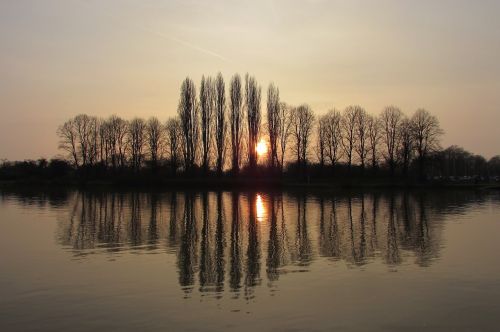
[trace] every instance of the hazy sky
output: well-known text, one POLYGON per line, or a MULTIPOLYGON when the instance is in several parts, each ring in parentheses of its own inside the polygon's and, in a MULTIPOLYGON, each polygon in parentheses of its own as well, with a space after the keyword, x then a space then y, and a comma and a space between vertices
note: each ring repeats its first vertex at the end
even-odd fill
POLYGON ((126 118, 157 116, 163 120, 176 113, 180 83, 189 74, 198 84, 202 74, 215 74, 221 70, 227 81, 234 72, 254 74, 265 90, 271 80, 279 86, 281 98, 291 104, 308 103, 317 114, 334 107, 341 109, 350 104, 359 104, 376 115, 388 104, 398 104, 407 115, 422 106, 438 116, 445 131, 443 145, 457 144, 488 157, 500 152, 500 1, 270 1, 238 1, 72 0, 50 1, 0 0, 0 158, 16 159, 50 157, 58 153, 56 130, 59 124, 80 112, 105 117, 115 113, 126 118))

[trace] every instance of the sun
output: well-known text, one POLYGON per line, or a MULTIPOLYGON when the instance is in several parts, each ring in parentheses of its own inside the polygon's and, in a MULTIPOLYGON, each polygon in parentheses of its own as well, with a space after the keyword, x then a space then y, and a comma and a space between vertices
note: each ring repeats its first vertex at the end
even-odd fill
POLYGON ((258 155, 258 156, 262 156, 266 154, 268 149, 267 150, 267 145, 264 139, 262 139, 257 143, 256 147, 256 151, 258 155))

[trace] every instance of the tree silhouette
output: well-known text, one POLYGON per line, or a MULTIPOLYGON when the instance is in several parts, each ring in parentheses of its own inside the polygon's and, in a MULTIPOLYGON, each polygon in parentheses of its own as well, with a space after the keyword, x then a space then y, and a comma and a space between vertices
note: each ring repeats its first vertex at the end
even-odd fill
POLYGON ((117 116, 113 115, 108 119, 109 129, 109 134, 108 132, 111 148, 111 156, 113 169, 116 169, 118 167, 124 167, 126 160, 126 139, 128 124, 128 122, 124 120, 117 116))
POLYGON ((317 129, 317 143, 316 150, 321 169, 323 169, 325 163, 327 144, 328 115, 323 115, 318 118, 317 129))
POLYGON ((77 134, 74 120, 70 119, 58 128, 57 133, 59 137, 59 148, 66 151, 69 155, 70 154, 73 161, 74 166, 78 168, 80 163, 79 162, 79 157, 77 149, 77 134))
POLYGON ((368 115, 367 122, 367 129, 369 145, 369 153, 371 156, 371 164, 373 171, 377 167, 378 157, 379 142, 381 137, 380 122, 377 117, 372 115, 368 115))
POLYGON ((348 170, 351 170, 353 155, 356 143, 356 129, 358 112, 359 112, 358 106, 348 106, 344 111, 342 115, 341 121, 342 135, 342 144, 343 150, 347 158, 348 170))
POLYGON ((133 169, 137 172, 140 168, 142 163, 143 157, 144 139, 144 135, 146 128, 146 124, 143 119, 135 118, 130 122, 128 132, 128 143, 131 154, 131 162, 133 169))
POLYGON ((412 157, 414 146, 413 142, 412 129, 412 124, 408 118, 404 117, 399 127, 399 135, 400 139, 399 154, 400 154, 403 166, 403 175, 407 176, 409 167, 410 161, 412 157))
POLYGON ((229 92, 230 94, 229 104, 230 108, 230 112, 229 116, 231 136, 231 150, 232 154, 231 159, 231 168, 234 173, 238 173, 240 168, 243 128, 243 119, 244 117, 242 103, 242 95, 241 78, 237 73, 231 79, 229 92))
POLYGON ((148 151, 149 151, 151 163, 154 170, 157 168, 159 159, 161 160, 164 141, 164 129, 157 117, 153 117, 148 120, 146 127, 146 131, 148 151))
POLYGON ((342 155, 342 141, 341 120, 342 118, 340 112, 334 109, 329 111, 327 115, 326 134, 326 154, 330 161, 332 168, 339 161, 342 155))
POLYGON ((225 147, 225 142, 227 128, 226 117, 225 84, 221 73, 219 73, 216 78, 215 83, 215 90, 214 88, 215 96, 215 135, 216 157, 216 170, 218 175, 221 175, 223 170, 224 165, 225 147))
POLYGON ((383 134, 382 139, 383 143, 385 146, 385 158, 389 165, 391 175, 394 175, 396 163, 396 156, 397 150, 399 143, 400 138, 399 133, 399 127, 404 115, 400 109, 394 106, 387 106, 383 111, 380 118, 381 120, 382 130, 383 134))
POLYGON ((79 143, 79 149, 81 157, 82 166, 92 165, 94 160, 93 152, 95 151, 95 138, 97 131, 97 118, 89 116, 85 114, 80 114, 74 118, 74 122, 75 128, 79 143))
POLYGON ((286 149, 290 135, 291 135, 292 121, 293 108, 292 108, 285 103, 281 102, 279 106, 279 110, 278 117, 279 121, 278 130, 278 134, 280 149, 280 160, 279 164, 283 172, 284 166, 286 152, 286 149))
POLYGON ((196 99, 196 89, 194 83, 190 78, 186 78, 182 84, 181 88, 181 92, 178 110, 183 134, 183 151, 186 170, 189 171, 193 169, 195 165, 197 153, 197 147, 199 132, 199 124, 198 120, 199 116, 199 108, 196 99))
MULTIPOLYGON (((387 106, 378 117, 367 113, 360 105, 347 106, 342 113, 333 109, 315 120, 314 112, 306 104, 296 107, 291 106, 280 100, 280 90, 274 83, 270 83, 267 90, 266 117, 265 129, 261 123, 261 88, 254 77, 246 73, 244 88, 239 74, 233 75, 229 83, 227 100, 223 75, 219 72, 215 78, 202 76, 199 94, 194 83, 188 76, 182 83, 176 117, 168 120, 164 127, 156 116, 146 120, 136 118, 128 121, 114 115, 106 119, 80 113, 58 127, 59 148, 64 151, 67 162, 76 175, 85 181, 92 176, 125 175, 132 170, 139 172, 149 164, 158 176, 166 172, 156 172, 162 168, 170 168, 173 174, 180 170, 187 175, 197 174, 196 169, 200 166, 205 176, 211 176, 211 166, 219 176, 229 169, 235 177, 243 166, 248 167, 251 173, 240 175, 244 177, 256 171, 258 158, 256 146, 262 132, 267 132, 269 143, 269 164, 260 166, 258 171, 269 179, 276 169, 280 169, 284 177, 292 175, 296 166, 313 177, 325 175, 314 170, 329 164, 336 177, 355 167, 362 170, 369 165, 381 175, 388 174, 417 175, 420 180, 461 174, 468 177, 480 174, 488 178, 498 175, 499 171, 493 160, 489 162, 483 157, 452 147, 441 151, 440 142, 443 132, 436 117, 424 109, 418 109, 409 120, 397 106, 387 106), (315 143, 313 147, 315 154, 310 155, 310 140, 315 143), (285 167, 288 161, 294 162, 285 167)), ((366 175, 354 171, 351 176, 366 175)))
POLYGON ((443 131, 440 127, 438 119, 434 116, 424 109, 418 109, 412 117, 411 121, 413 137, 415 142, 415 147, 417 154, 419 170, 419 176, 422 180, 424 176, 425 166, 425 162, 429 154, 439 149, 439 139, 442 134, 443 136, 443 131))
POLYGON ((180 120, 176 118, 168 120, 166 124, 168 154, 170 159, 170 165, 172 169, 172 173, 175 174, 177 170, 179 164, 181 144, 181 138, 182 132, 180 120))
POLYGON ((368 115, 364 109, 359 106, 355 106, 356 118, 356 139, 355 150, 357 154, 360 161, 360 166, 364 171, 365 165, 365 161, 369 150, 368 149, 368 115))
POLYGON ((215 89, 211 77, 206 78, 202 76, 199 95, 200 104, 200 112, 201 120, 200 124, 201 130, 202 156, 202 167, 205 173, 208 173, 210 164, 212 133, 213 116, 212 116, 215 104, 215 89))
POLYGON ((260 108, 261 98, 261 87, 257 83, 254 77, 252 77, 246 74, 245 79, 245 101, 247 114, 248 134, 248 158, 250 169, 255 171, 257 160, 257 156, 256 147, 259 137, 261 121, 261 112, 260 108))
POLYGON ((296 108, 293 113, 292 119, 292 133, 294 140, 294 147, 297 157, 297 163, 299 167, 305 168, 307 161, 308 153, 308 149, 314 123, 314 115, 311 109, 308 105, 304 104, 296 108))
POLYGON ((273 170, 278 164, 278 135, 280 131, 280 127, 281 123, 280 118, 280 106, 279 89, 272 83, 268 86, 267 99, 267 120, 269 140, 270 150, 270 166, 273 170))

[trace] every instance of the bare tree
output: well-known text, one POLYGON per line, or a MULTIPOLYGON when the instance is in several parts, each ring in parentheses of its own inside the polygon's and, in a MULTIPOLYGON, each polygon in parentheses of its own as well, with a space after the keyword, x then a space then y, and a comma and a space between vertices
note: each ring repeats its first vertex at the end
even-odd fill
POLYGON ((399 131, 398 129, 400 125, 404 115, 400 109, 394 106, 387 106, 383 111, 380 117, 381 124, 382 128, 382 140, 385 147, 385 158, 389 166, 391 175, 395 175, 394 174, 396 163, 396 156, 397 148, 399 144, 399 131))
POLYGON ((267 121, 269 138, 270 148, 270 165, 273 170, 278 164, 278 135, 280 131, 280 104, 279 89, 272 83, 268 86, 267 101, 267 121))
POLYGON ((90 124, 89 125, 90 119, 87 114, 80 114, 75 116, 74 120, 75 130, 77 135, 78 149, 78 153, 81 158, 81 163, 83 167, 87 166, 88 162, 88 156, 89 144, 88 140, 90 124))
POLYGON ((99 118, 99 126, 98 124, 99 132, 99 145, 100 163, 107 168, 109 165, 110 155, 111 151, 110 146, 111 148, 110 139, 110 127, 108 121, 99 118))
POLYGON ((94 137, 96 130, 97 119, 89 116, 85 114, 79 114, 74 119, 74 124, 79 144, 79 153, 81 157, 82 165, 84 167, 93 164, 94 155, 93 157, 94 150, 94 137))
POLYGON ((237 74, 232 77, 230 84, 230 112, 229 116, 231 135, 231 150, 232 154, 231 163, 231 168, 234 173, 238 173, 239 171, 241 159, 242 139, 243 130, 242 123, 244 115, 242 105, 242 93, 241 80, 240 76, 237 74))
POLYGON ((330 161, 332 167, 341 159, 342 153, 341 146, 342 148, 342 138, 341 121, 342 117, 339 111, 333 109, 328 112, 327 117, 328 120, 326 130, 326 154, 330 161))
POLYGON ((355 150, 358 156, 362 170, 364 170, 365 166, 365 162, 368 152, 368 115, 364 109, 359 106, 355 106, 356 118, 356 141, 355 150))
POLYGON ((147 141, 148 151, 150 155, 151 165, 154 170, 157 168, 159 159, 161 159, 161 155, 164 141, 164 129, 159 120, 155 117, 151 117, 148 121, 146 127, 146 135, 147 141))
MULTIPOLYGON (((255 170, 258 161, 256 148, 261 132, 261 89, 254 77, 246 73, 244 92, 239 74, 232 76, 229 89, 229 103, 226 107, 225 82, 219 72, 216 78, 202 76, 199 99, 193 81, 188 77, 182 83, 178 108, 178 119, 170 119, 164 128, 155 116, 146 122, 138 118, 128 122, 114 115, 106 120, 81 113, 58 127, 59 148, 65 151, 76 168, 88 168, 98 164, 105 167, 124 167, 129 164, 136 172, 142 166, 145 153, 151 160, 151 165, 154 170, 162 159, 163 147, 167 148, 173 170, 177 170, 182 155, 185 172, 193 170, 198 162, 207 173, 213 164, 220 175, 225 166, 227 126, 230 125, 231 153, 231 169, 235 175, 239 172, 242 155, 248 156, 249 169, 255 170), (243 125, 245 116, 247 123, 243 125)), ((318 119, 314 150, 321 167, 330 162, 333 167, 344 155, 350 171, 358 159, 363 170, 368 162, 375 170, 380 159, 384 158, 391 174, 395 174, 396 167, 402 166, 402 173, 407 174, 414 158, 418 161, 419 176, 423 179, 426 159, 432 157, 434 172, 440 172, 438 163, 444 163, 444 154, 434 153, 440 148, 439 141, 443 132, 436 117, 423 109, 418 109, 411 119, 406 118, 398 107, 387 106, 379 117, 370 116, 361 106, 354 105, 347 108, 341 113, 333 109, 318 119)), ((280 101, 279 90, 272 82, 267 89, 267 132, 270 144, 269 165, 272 169, 279 167, 283 170, 287 155, 287 148, 290 135, 293 139, 292 153, 296 154, 297 165, 305 168, 307 164, 310 140, 315 126, 314 114, 306 104, 293 109, 280 101)), ((486 164, 485 160, 471 158, 466 161, 468 171, 475 172, 486 164)))
POLYGON ((279 106, 279 115, 278 113, 279 123, 280 123, 278 127, 279 131, 278 135, 280 148, 280 162, 279 164, 282 172, 283 172, 287 145, 291 132, 292 127, 293 109, 285 103, 281 102, 279 106))
POLYGON ((179 118, 172 118, 167 121, 166 126, 167 137, 168 143, 167 141, 168 154, 173 174, 175 174, 179 165, 181 144, 182 127, 179 118))
POLYGON ((179 104, 178 109, 183 136, 183 152, 186 171, 191 171, 195 165, 197 153, 197 145, 199 133, 198 119, 199 117, 199 108, 196 102, 196 89, 194 83, 190 78, 186 78, 182 84, 179 104))
POLYGON ((321 169, 323 169, 325 163, 327 144, 327 138, 328 118, 328 114, 324 114, 318 118, 317 133, 316 138, 317 140, 316 151, 318 159, 321 169))
POLYGON ((411 122, 407 117, 403 117, 403 118, 398 128, 399 132, 399 143, 400 141, 399 150, 399 154, 402 162, 403 168, 403 173, 405 176, 407 175, 413 152, 414 147, 413 145, 412 126, 411 122))
POLYGON ((374 170, 377 166, 377 158, 378 146, 380 139, 381 130, 380 129, 380 124, 379 119, 371 115, 369 115, 367 119, 367 124, 369 147, 369 153, 371 156, 371 165, 374 170))
POLYGON ((348 167, 349 171, 351 170, 353 153, 356 143, 356 132, 357 116, 358 112, 357 107, 359 106, 348 106, 344 111, 341 119, 342 139, 342 144, 343 150, 347 158, 348 167))
POLYGON ((261 101, 261 87, 257 83, 254 77, 250 77, 247 73, 245 79, 245 101, 247 113, 248 131, 248 157, 250 169, 254 170, 256 168, 257 158, 256 146, 259 136, 261 121, 261 111, 260 107, 261 101))
POLYGON ((201 130, 202 154, 201 156, 202 160, 202 167, 205 173, 207 173, 209 169, 210 165, 212 131, 214 103, 215 99, 214 84, 211 77, 205 78, 205 76, 202 76, 199 95, 200 102, 201 130))
POLYGON ((143 149, 145 142, 145 136, 146 124, 144 120, 139 118, 135 118, 129 123, 128 138, 128 142, 130 150, 131 164, 134 170, 134 171, 138 171, 141 166, 143 158, 143 149))
POLYGON ((216 170, 218 175, 222 174, 223 169, 224 165, 225 147, 225 139, 227 130, 226 115, 225 85, 224 80, 221 73, 218 73, 215 82, 215 135, 216 157, 216 170))
POLYGON ((440 147, 440 138, 444 132, 440 127, 438 119, 434 116, 424 109, 418 109, 412 117, 411 121, 412 123, 412 132, 415 144, 415 147, 417 154, 419 173, 421 180, 424 176, 425 162, 429 154, 439 149, 440 147))
POLYGON ((99 128, 100 122, 98 118, 92 115, 91 120, 90 145, 90 156, 89 161, 90 165, 93 165, 97 163, 99 159, 99 128))
POLYGON ((107 120, 109 127, 109 135, 111 154, 111 160, 113 168, 116 170, 117 166, 123 167, 125 166, 126 146, 126 137, 128 129, 128 122, 114 115, 107 120))
POLYGON ((295 142, 294 148, 297 155, 297 163, 299 167, 305 167, 307 163, 308 149, 310 138, 312 131, 314 123, 314 115, 311 109, 308 105, 304 104, 296 108, 293 114, 292 130, 292 134, 294 138, 295 142))
POLYGON ((78 168, 79 166, 78 144, 77 139, 78 136, 76 128, 74 119, 70 119, 58 128, 57 133, 59 137, 59 148, 67 152, 71 157, 73 161, 74 166, 78 168))

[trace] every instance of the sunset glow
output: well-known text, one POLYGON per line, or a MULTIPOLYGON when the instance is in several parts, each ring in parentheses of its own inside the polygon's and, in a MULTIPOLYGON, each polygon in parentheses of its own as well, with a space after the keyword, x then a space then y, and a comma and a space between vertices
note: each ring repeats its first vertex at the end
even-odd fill
POLYGON ((105 118, 115 114, 125 119, 159 117, 163 121, 177 114, 180 83, 189 75, 199 88, 201 76, 222 73, 227 84, 235 73, 255 75, 262 88, 262 110, 266 107, 267 85, 272 81, 279 87, 281 99, 292 105, 307 103, 319 115, 333 108, 342 109, 351 104, 359 104, 372 114, 379 114, 385 106, 395 104, 408 114, 422 106, 437 115, 446 131, 442 147, 455 144, 490 158, 497 154, 500 140, 496 125, 500 120, 498 109, 500 100, 498 75, 500 71, 498 34, 500 23, 496 16, 500 9, 500 1, 466 1, 458 3, 447 1, 387 1, 314 1, 147 1, 42 1, 0 1, 0 69, 2 73, 0 107, 0 142, 0 157, 11 160, 49 158, 59 153, 56 130, 63 120, 83 112, 105 118), (469 128, 481 128, 480 135, 469 128))
POLYGON ((267 144, 264 139, 261 139, 258 143, 256 147, 256 151, 259 157, 264 156, 267 152, 268 151, 267 144))
POLYGON ((498 264, 500 199, 500 1, 321 0, 185 1, 173 0, 0 0, 0 245, 0 295, 0 331, 59 330, 70 327, 94 331, 143 329, 185 331, 208 329, 223 332, 238 330, 413 330, 492 331, 499 328, 500 268, 498 264))

